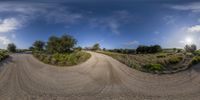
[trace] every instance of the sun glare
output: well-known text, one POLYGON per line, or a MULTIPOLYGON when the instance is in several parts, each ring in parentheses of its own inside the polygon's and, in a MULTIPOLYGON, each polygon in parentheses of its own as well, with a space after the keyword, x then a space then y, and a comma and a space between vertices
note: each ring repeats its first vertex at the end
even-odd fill
POLYGON ((192 44, 193 43, 193 39, 191 37, 187 37, 185 41, 187 45, 188 44, 192 44))

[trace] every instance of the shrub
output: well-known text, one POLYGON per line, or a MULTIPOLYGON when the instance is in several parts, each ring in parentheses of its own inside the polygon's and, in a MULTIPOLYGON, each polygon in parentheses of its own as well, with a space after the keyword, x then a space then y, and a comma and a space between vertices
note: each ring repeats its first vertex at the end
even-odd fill
POLYGON ((194 53, 194 55, 199 56, 200 56, 200 50, 196 50, 194 53))
POLYGON ((43 62, 46 63, 50 63, 51 61, 51 56, 46 56, 45 58, 44 56, 43 62))
POLYGON ((194 65, 200 63, 200 56, 195 56, 197 57, 193 57, 191 62, 190 65, 194 65))
POLYGON ((148 65, 144 65, 143 68, 148 71, 162 71, 163 70, 163 66, 160 64, 146 64, 148 65))
POLYGON ((54 65, 58 63, 58 59, 57 61, 56 59, 52 57, 51 62, 50 63, 54 65))
POLYGON ((71 65, 77 64, 77 60, 78 60, 77 56, 75 54, 71 54, 68 56, 67 63, 71 65))
POLYGON ((0 50, 0 61, 1 61, 7 58, 8 57, 9 57, 8 53, 5 51, 0 50))
POLYGON ((169 58, 169 63, 172 64, 176 64, 180 62, 183 58, 182 56, 176 56, 178 55, 174 56, 173 56, 169 58))

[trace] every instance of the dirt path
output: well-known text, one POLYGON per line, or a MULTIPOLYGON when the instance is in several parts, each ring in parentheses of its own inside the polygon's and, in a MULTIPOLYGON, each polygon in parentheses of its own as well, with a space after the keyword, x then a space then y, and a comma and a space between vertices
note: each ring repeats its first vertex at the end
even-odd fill
POLYGON ((0 100, 113 100, 150 100, 148 99, 157 100, 200 100, 200 66, 196 66, 193 68, 186 71, 175 74, 169 75, 154 75, 141 72, 132 69, 105 55, 91 52, 92 56, 88 61, 82 64, 76 66, 70 67, 57 67, 49 65, 44 64, 40 62, 28 54, 17 54, 13 55, 7 60, 0 65, 0 100))

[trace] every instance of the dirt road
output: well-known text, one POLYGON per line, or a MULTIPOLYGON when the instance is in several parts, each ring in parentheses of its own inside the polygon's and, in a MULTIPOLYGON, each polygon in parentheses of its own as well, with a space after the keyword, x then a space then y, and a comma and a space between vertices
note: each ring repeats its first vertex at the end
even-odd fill
POLYGON ((29 54, 16 54, 12 55, 9 59, 0 64, 0 100, 145 100, 183 100, 200 100, 200 65, 190 69, 186 71, 175 74, 169 75, 154 75, 145 73, 132 69, 105 55, 91 52, 92 56, 88 61, 79 65, 71 67, 57 67, 45 64, 37 60, 29 54))

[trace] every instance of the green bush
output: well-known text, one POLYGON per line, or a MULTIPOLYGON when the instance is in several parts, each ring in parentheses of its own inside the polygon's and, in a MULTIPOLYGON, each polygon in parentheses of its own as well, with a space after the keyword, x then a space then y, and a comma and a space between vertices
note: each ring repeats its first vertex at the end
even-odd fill
POLYGON ((7 51, 4 51, 0 50, 0 61, 1 61, 7 58, 8 57, 10 56, 8 54, 7 51))
POLYGON ((91 55, 88 53, 80 51, 76 51, 76 52, 69 53, 59 54, 61 53, 50 54, 40 53, 36 52, 38 53, 33 53, 34 56, 45 63, 47 63, 51 64, 56 65, 56 64, 62 66, 74 65, 85 61, 90 58, 91 55))
POLYGON ((44 56, 43 62, 46 63, 50 63, 51 61, 51 56, 46 56, 45 58, 44 56))
POLYGON ((200 50, 196 50, 194 53, 194 55, 199 56, 200 56, 200 50))
POLYGON ((143 68, 148 71, 162 71, 163 70, 163 66, 160 64, 146 64, 148 65, 144 65, 143 68))
POLYGON ((200 63, 200 56, 195 56, 197 57, 193 57, 191 62, 190 65, 194 65, 200 63))
POLYGON ((172 64, 176 64, 180 62, 183 58, 182 56, 173 56, 169 58, 169 63, 172 64))

